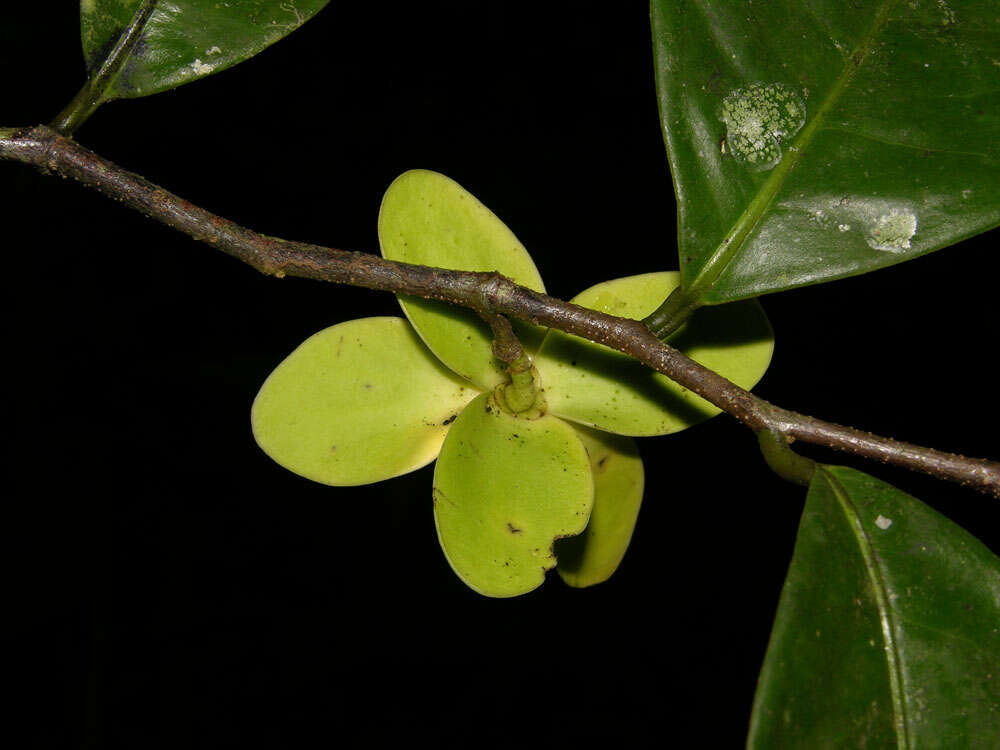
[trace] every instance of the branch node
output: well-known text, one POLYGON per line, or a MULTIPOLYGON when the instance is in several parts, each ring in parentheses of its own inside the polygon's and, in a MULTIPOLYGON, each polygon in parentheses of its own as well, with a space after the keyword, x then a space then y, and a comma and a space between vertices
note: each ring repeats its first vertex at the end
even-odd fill
POLYGON ((484 274, 484 278, 480 286, 479 291, 483 311, 490 314, 502 306, 504 301, 512 295, 509 286, 511 281, 497 271, 484 274))

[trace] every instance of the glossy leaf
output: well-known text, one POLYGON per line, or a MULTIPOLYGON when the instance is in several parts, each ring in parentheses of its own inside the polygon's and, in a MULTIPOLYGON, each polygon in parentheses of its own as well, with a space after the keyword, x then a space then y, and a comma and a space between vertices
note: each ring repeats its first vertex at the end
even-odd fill
MULTIPOLYGON (((682 430, 719 413, 719 409, 636 361, 609 348, 553 330, 548 333, 535 360, 551 413, 610 432, 635 436, 666 434, 682 430)), ((767 369, 773 350, 773 333, 761 307, 755 300, 734 305, 701 309, 670 339, 670 343, 701 363, 746 389, 756 384, 767 369)), ((575 297, 572 301, 585 307, 638 320, 651 313, 678 284, 680 276, 674 272, 661 272, 623 278, 595 285, 575 297)))
POLYGON ((972 536, 918 500, 865 474, 844 467, 823 467, 811 484, 755 700, 748 743, 749 748, 892 747, 1000 747, 1000 560, 972 536))
POLYGON ((461 408, 477 394, 445 368, 429 353, 404 319, 391 317, 358 319, 330 327, 310 337, 285 359, 266 380, 254 402, 251 415, 254 435, 261 448, 280 465, 311 480, 332 485, 353 485, 371 483, 409 472, 435 460, 448 429, 461 408))
POLYGON ((1000 98, 997 89, 1000 20, 994 0, 828 1, 775 0, 751 4, 738 0, 651 0, 656 77, 661 117, 678 202, 680 263, 686 294, 711 304, 863 273, 919 256, 1000 224, 1000 203, 996 188, 1000 157, 1000 98))
POLYGON ((553 547, 556 539, 581 533, 587 524, 592 505, 594 486, 587 452, 573 427, 550 415, 529 421, 499 410, 491 394, 481 394, 462 411, 448 435, 435 468, 433 498, 438 537, 447 560, 458 576, 475 591, 490 597, 511 597, 531 591, 543 582, 546 571, 557 563, 553 547))
POLYGON ((644 475, 643 464, 634 441, 629 438, 578 427, 577 433, 587 450, 594 478, 594 499, 590 519, 583 534, 556 542, 556 552, 558 557, 557 572, 567 584, 580 588, 603 582, 610 578, 621 562, 629 545, 638 516, 644 488, 644 475))
MULTIPOLYGON (((541 278, 530 256, 511 231, 487 208, 457 183, 441 174, 425 170, 412 170, 398 177, 384 195, 379 217, 379 236, 383 256, 387 259, 450 269, 474 271, 497 271, 521 285, 544 292, 541 278)), ((433 301, 400 296, 400 303, 406 315, 430 349, 449 367, 484 390, 489 390, 505 381, 504 366, 492 356, 490 328, 475 314, 468 310, 433 301)), ((514 324, 523 343, 529 350, 536 348, 542 331, 514 324)))
MULTIPOLYGON (((104 95, 104 100, 145 96, 182 85, 228 68, 251 57, 301 26, 327 4, 328 0, 197 0, 160 0, 147 22, 138 43, 125 62, 119 74, 104 95)), ((81 0, 81 33, 85 62, 92 75, 100 67, 143 0, 81 0)))

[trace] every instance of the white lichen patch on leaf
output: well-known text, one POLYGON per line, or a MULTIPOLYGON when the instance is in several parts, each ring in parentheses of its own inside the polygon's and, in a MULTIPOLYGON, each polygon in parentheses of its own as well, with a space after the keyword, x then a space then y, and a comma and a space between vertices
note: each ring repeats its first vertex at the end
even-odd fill
POLYGON ((847 243, 859 243, 863 240, 872 250, 894 253, 904 253, 912 248, 912 241, 918 229, 919 223, 916 210, 907 202, 860 195, 828 195, 798 200, 794 199, 781 201, 781 208, 799 213, 810 223, 843 236, 847 243))
POLYGON ((734 90, 724 99, 719 116, 727 128, 726 142, 735 159, 755 171, 763 171, 775 167, 782 159, 782 143, 796 134, 802 127, 805 121, 806 109, 803 99, 793 88, 781 83, 755 84, 734 90))
POLYGON ((942 13, 942 21, 944 26, 953 26, 956 22, 956 15, 954 11, 945 0, 935 0, 942 13))
POLYGON ((892 252, 900 252, 911 247, 911 240, 917 229, 917 218, 912 212, 901 210, 893 210, 887 213, 877 216, 867 229, 865 238, 870 247, 877 250, 892 252))
POLYGON ((198 75, 207 75, 213 71, 215 66, 203 62, 199 59, 195 59, 191 66, 193 72, 198 75))
POLYGON ((293 29, 303 24, 307 19, 295 6, 292 2, 287 2, 279 4, 281 10, 294 16, 294 21, 293 21, 286 25, 286 28, 293 29))
POLYGON ((893 523, 892 519, 887 518, 881 515, 879 515, 875 521, 876 526, 883 530, 887 530, 893 523))

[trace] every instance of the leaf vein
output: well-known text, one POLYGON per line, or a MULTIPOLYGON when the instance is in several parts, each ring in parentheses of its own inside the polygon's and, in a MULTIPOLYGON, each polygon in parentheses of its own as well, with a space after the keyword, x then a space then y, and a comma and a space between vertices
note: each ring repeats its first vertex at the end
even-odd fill
POLYGON ((844 133, 888 146, 921 151, 931 153, 949 154, 979 157, 990 161, 995 158, 988 153, 936 148, 915 144, 896 141, 851 128, 838 126, 825 126, 825 130, 844 133))
POLYGON ((893 708, 895 718, 893 724, 899 750, 910 748, 907 706, 904 695, 904 677, 902 671, 902 661, 896 637, 896 626, 883 574, 870 541, 861 524, 859 514, 845 489, 829 471, 821 469, 823 475, 841 507, 849 526, 857 541, 875 597, 884 643, 893 708))

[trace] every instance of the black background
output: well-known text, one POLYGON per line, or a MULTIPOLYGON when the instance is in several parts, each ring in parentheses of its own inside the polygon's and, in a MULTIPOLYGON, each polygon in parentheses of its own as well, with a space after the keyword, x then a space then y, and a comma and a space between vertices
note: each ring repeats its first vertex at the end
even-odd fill
MULTIPOLYGON (((79 187, 6 163, 0 183, 5 309, 4 414, 10 446, 6 457, 7 609, 16 715, 36 746, 235 747, 265 741, 277 746, 381 747, 396 739, 426 737, 443 746, 488 747, 598 739, 626 748, 662 745, 693 731, 709 746, 740 745, 805 493, 768 472, 749 432, 723 416, 678 435, 638 441, 648 470, 645 503, 630 551, 613 580, 590 590, 572 591, 554 577, 531 595, 501 602, 478 597, 451 573, 436 543, 430 499, 431 469, 367 488, 331 489, 299 479, 268 460, 251 440, 250 403, 268 372, 307 335, 350 317, 398 313, 391 295, 304 281, 271 279, 79 187)), ((376 215, 382 191, 397 174, 414 166, 439 170, 458 180, 503 218, 531 251, 551 293, 564 298, 607 278, 676 267, 674 203, 656 112, 645 5, 495 2, 335 3, 302 29, 247 64, 173 92, 104 107, 78 133, 78 141, 198 204, 265 233, 352 249, 377 250, 376 215)), ((783 406, 938 448, 996 458, 996 233, 889 270, 763 299, 777 336, 776 356, 757 392, 783 406)), ((0 126, 48 122, 83 82, 75 2, 4 9, 0 126)), ((1000 551, 998 503, 955 485, 807 449, 822 460, 848 462, 920 497, 1000 551)))

